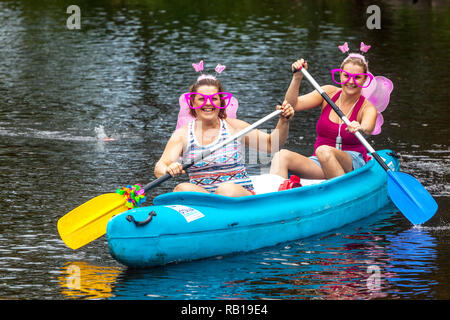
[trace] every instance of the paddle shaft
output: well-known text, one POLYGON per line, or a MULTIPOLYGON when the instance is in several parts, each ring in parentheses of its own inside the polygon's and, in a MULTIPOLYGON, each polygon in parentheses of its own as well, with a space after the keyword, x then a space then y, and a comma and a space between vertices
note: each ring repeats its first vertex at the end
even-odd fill
MULTIPOLYGON (((321 87, 309 73, 305 68, 301 68, 301 72, 314 87, 334 110, 347 126, 351 124, 349 120, 345 115, 321 87)), ((376 160, 383 168, 383 169, 387 171, 391 170, 386 164, 383 160, 376 152, 374 149, 367 141, 359 131, 354 133, 358 139, 364 146, 372 155, 376 160)), ((294 74, 300 70, 294 70, 294 74)))
MULTIPOLYGON (((206 150, 201 154, 195 158, 191 162, 184 164, 182 167, 184 171, 200 160, 205 158, 214 152, 218 150, 227 144, 245 135, 263 123, 271 119, 280 114, 281 114, 282 110, 276 110, 268 115, 242 130, 237 133, 229 138, 211 148, 206 150)), ((144 186, 144 190, 147 192, 152 189, 164 182, 168 180, 173 177, 168 173, 151 182, 144 186)))

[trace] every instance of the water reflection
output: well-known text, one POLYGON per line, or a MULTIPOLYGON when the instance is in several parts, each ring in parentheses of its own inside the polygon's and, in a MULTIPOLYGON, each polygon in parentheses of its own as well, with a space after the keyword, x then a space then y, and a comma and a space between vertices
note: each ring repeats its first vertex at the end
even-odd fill
POLYGON ((346 227, 337 232, 258 251, 254 253, 208 259, 146 270, 126 270, 118 277, 114 287, 112 299, 334 299, 367 299, 396 298, 401 297, 402 286, 410 286, 405 290, 410 294, 417 294, 421 297, 432 297, 433 292, 420 286, 428 282, 428 277, 436 267, 434 238, 426 232, 412 229, 399 233, 395 236, 390 235, 390 228, 395 228, 396 218, 386 211, 377 217, 372 217, 346 227))
POLYGON ((433 287, 440 285, 433 275, 438 268, 437 260, 437 242, 433 232, 442 230, 428 227, 412 228, 405 230, 399 226, 402 219, 399 213, 392 213, 391 207, 386 210, 333 232, 245 254, 231 255, 143 270, 134 270, 121 267, 96 266, 83 261, 67 262, 61 269, 62 274, 58 279, 62 294, 69 298, 94 299, 325 299, 330 300, 363 299, 436 298, 433 287))
POLYGON ((79 298, 90 299, 104 299, 112 296, 113 287, 117 278, 121 272, 121 268, 95 266, 82 261, 78 261, 74 262, 69 262, 64 265, 61 270, 62 276, 58 277, 61 289, 61 293, 67 298, 75 299, 79 298))
POLYGON ((436 238, 431 235, 428 230, 419 228, 414 228, 404 231, 396 235, 386 235, 386 240, 390 242, 385 249, 388 256, 389 263, 385 268, 386 272, 389 276, 387 278, 389 285, 396 288, 396 294, 399 297, 406 295, 414 298, 415 296, 433 298, 433 291, 431 288, 439 284, 432 276, 437 269, 436 261, 437 257, 437 252, 436 247, 437 243, 436 238))

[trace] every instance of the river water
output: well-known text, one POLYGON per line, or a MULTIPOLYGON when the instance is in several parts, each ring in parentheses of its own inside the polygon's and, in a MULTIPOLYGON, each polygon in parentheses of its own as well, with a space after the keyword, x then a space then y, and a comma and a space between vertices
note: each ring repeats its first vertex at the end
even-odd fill
MULTIPOLYGON (((449 130, 448 101, 450 46, 450 6, 444 1, 377 1, 381 14, 381 29, 369 30, 366 25, 368 4, 364 1, 240 1, 22 1, 0 1, 0 239, 0 299, 450 299, 449 130), (440 205, 437 214, 423 226, 413 227, 401 214, 390 208, 338 230, 245 254, 219 257, 140 271, 129 270, 109 256, 105 236, 76 251, 67 248, 60 239, 56 227, 57 220, 74 208, 94 197, 131 183, 146 183, 154 179, 153 168, 176 125, 179 96, 197 76, 190 64, 204 59, 206 70, 212 71, 218 62, 228 67, 220 76, 227 90, 239 99, 239 118, 251 123, 271 112, 282 97, 290 80, 289 67, 296 58, 308 59, 311 73, 321 85, 330 83, 329 70, 339 65, 342 55, 336 46, 346 41, 355 50, 361 41, 373 45, 368 54, 372 73, 389 77, 395 86, 388 109, 383 114, 385 121, 382 133, 368 140, 378 149, 393 149, 402 155, 401 169, 419 179, 440 205), (81 11, 80 29, 68 30, 66 8, 76 2, 81 11), (116 141, 102 141, 107 135, 116 141)), ((295 115, 286 148, 307 154, 312 152, 318 112, 313 110, 295 115)), ((149 200, 172 189, 179 180, 167 182, 154 190, 149 200)), ((249 165, 252 174, 261 173, 265 164, 249 165)), ((313 90, 305 80, 301 93, 313 90)), ((261 128, 269 131, 276 123, 272 121, 261 128)))

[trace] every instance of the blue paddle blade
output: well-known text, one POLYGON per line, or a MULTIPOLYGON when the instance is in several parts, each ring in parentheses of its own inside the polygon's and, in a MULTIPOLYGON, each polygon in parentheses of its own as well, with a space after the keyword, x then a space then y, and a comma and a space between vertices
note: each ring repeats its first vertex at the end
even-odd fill
POLYGON ((391 199, 396 206, 404 215, 409 221, 415 225, 422 224, 429 220, 436 212, 438 207, 437 203, 429 193, 419 181, 406 173, 390 171, 387 171, 388 177, 388 192, 391 199))

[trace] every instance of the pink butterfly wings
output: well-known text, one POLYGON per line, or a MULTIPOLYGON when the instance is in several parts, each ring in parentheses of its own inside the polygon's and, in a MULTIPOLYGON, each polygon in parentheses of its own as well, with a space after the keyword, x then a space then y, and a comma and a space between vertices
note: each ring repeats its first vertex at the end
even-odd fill
POLYGON ((391 80, 383 76, 375 76, 369 87, 362 89, 362 95, 374 105, 377 109, 377 115, 376 124, 374 130, 372 131, 372 135, 376 135, 381 133, 381 128, 384 122, 383 117, 381 113, 386 109, 389 103, 390 99, 390 95, 393 90, 393 84, 391 80))

